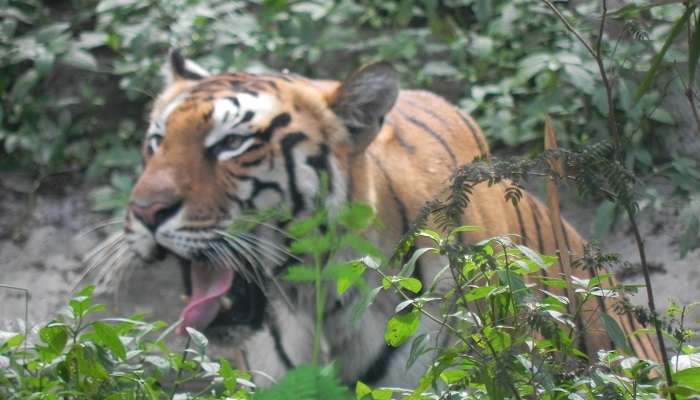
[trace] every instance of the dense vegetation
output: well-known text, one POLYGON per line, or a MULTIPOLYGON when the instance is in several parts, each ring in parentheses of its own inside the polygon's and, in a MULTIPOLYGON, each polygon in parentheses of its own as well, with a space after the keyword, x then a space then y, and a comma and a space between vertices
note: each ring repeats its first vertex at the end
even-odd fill
MULTIPOLYGON (((653 202, 655 207, 675 207, 686 216, 680 242, 681 255, 697 245, 700 238, 698 157, 679 127, 698 133, 696 65, 700 51, 700 12, 695 4, 671 1, 659 6, 630 5, 603 10, 604 1, 551 2, 530 0, 415 0, 396 2, 368 0, 310 1, 263 0, 240 2, 225 0, 68 0, 46 3, 36 0, 0 0, 0 145, 0 167, 32 171, 35 191, 49 178, 61 173, 106 186, 95 190, 95 209, 109 211, 123 207, 139 157, 136 149, 144 131, 144 110, 160 86, 159 70, 167 50, 174 45, 212 71, 288 69, 314 77, 339 79, 363 62, 380 59, 394 61, 405 87, 431 87, 474 115, 495 146, 515 146, 522 154, 539 150, 546 116, 551 115, 560 144, 573 152, 551 150, 540 157, 473 166, 456 172, 442 210, 455 210, 468 204, 468 186, 484 180, 523 179, 536 174, 572 179, 583 193, 604 201, 598 211, 599 226, 605 229, 616 215, 625 215, 633 225, 644 179, 662 178, 674 188, 672 193, 653 202), (679 99, 689 107, 686 114, 665 106, 679 99), (550 166, 551 160, 568 160, 566 173, 550 166), (585 160, 595 167, 586 170, 576 161, 585 160)), ((289 273, 291 281, 334 282, 340 291, 356 284, 369 298, 379 290, 395 290, 407 300, 388 325, 386 341, 394 346, 409 340, 416 356, 429 348, 425 337, 412 337, 422 318, 444 319, 446 329, 461 333, 456 344, 436 352, 435 361, 417 388, 402 394, 416 398, 550 398, 554 399, 687 397, 700 393, 699 373, 692 368, 679 373, 613 352, 605 352, 589 366, 568 361, 582 359, 566 336, 573 316, 565 314, 562 299, 550 294, 534 296, 524 283, 554 261, 499 237, 468 248, 456 244, 451 229, 476 229, 450 224, 450 214, 442 213, 445 232, 416 229, 406 242, 419 235, 435 242, 430 250, 450 255, 451 270, 459 269, 460 284, 490 282, 466 294, 458 316, 432 315, 424 305, 432 302, 429 287, 418 297, 410 260, 380 288, 361 288, 362 274, 386 274, 369 243, 355 249, 371 256, 331 270, 322 265, 301 266, 289 273), (487 301, 496 306, 474 316, 467 307, 472 301, 487 301)), ((179 355, 162 343, 164 324, 144 322, 143 317, 93 319, 102 308, 92 303, 89 288, 71 301, 68 311, 38 332, 36 342, 28 342, 29 331, 0 337, 0 398, 111 398, 169 398, 188 389, 187 382, 206 382, 190 395, 199 398, 282 398, 289 393, 308 393, 308 398, 341 398, 346 395, 328 367, 303 367, 270 391, 252 392, 246 373, 232 369, 226 361, 206 358, 206 338, 192 330, 190 346, 179 355)), ((685 307, 661 318, 651 310, 641 311, 677 354, 695 354, 683 321, 685 307)), ((313 240, 317 226, 304 224, 295 236, 305 236, 291 250, 306 254, 334 251, 350 242, 340 233, 329 241, 313 240), (323 242, 325 249, 309 245, 323 242)), ((336 223, 349 234, 360 233, 372 219, 361 204, 347 208, 355 224, 341 218, 336 223)), ((599 282, 571 280, 552 283, 575 286, 582 299, 614 295, 629 288, 600 291, 599 282)), ((388 399, 401 393, 356 383, 356 398, 388 399)), ((609 334, 625 348, 619 328, 608 321, 609 334)), ((593 261, 610 264, 611 257, 592 252, 593 261)), ((332 223, 321 209, 315 221, 332 223)))

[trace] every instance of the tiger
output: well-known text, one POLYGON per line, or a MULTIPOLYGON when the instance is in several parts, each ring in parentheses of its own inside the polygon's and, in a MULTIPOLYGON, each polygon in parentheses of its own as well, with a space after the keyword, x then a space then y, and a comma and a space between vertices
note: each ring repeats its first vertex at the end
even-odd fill
MULTIPOLYGON (((294 260, 283 250, 288 242, 283 221, 260 224, 248 236, 231 237, 226 228, 254 210, 288 209, 293 219, 310 216, 325 186, 324 206, 333 211, 353 201, 368 204, 383 224, 367 233, 368 240, 389 255, 428 199, 434 198, 456 168, 491 153, 484 135, 474 119, 439 96, 428 91, 400 89, 398 75, 390 64, 381 61, 358 69, 342 81, 315 80, 287 72, 258 74, 234 72, 213 75, 177 51, 171 51, 165 64, 165 87, 152 105, 148 127, 142 147, 143 169, 130 194, 124 225, 124 237, 134 255, 147 262, 170 255, 181 263, 187 299, 177 331, 183 333, 191 326, 232 349, 243 368, 262 372, 255 382, 278 379, 291 369, 310 360, 313 332, 312 301, 300 290, 296 292, 280 278, 294 260)), ((387 321, 393 314, 397 300, 391 293, 381 293, 358 323, 348 321, 347 312, 356 298, 335 297, 326 302, 321 341, 321 357, 339 363, 341 381, 351 383, 359 380, 372 385, 405 387, 415 383, 422 372, 418 363, 406 371, 409 346, 389 347, 382 335, 387 321)), ((544 204, 526 191, 516 205, 504 200, 506 184, 476 186, 461 221, 483 229, 464 233, 465 244, 500 235, 516 233, 518 241, 546 255, 557 252, 554 225, 544 204)), ((592 325, 577 345, 592 358, 598 350, 615 348, 598 318, 590 318, 596 308, 614 318, 628 335, 641 327, 632 316, 615 313, 611 299, 600 299, 595 308, 585 308, 583 317, 592 325)), ((646 335, 629 335, 632 351, 642 359, 659 360, 657 348, 646 335)), ((427 282, 434 278, 445 261, 440 255, 422 257, 414 275, 427 282)), ((583 254, 584 239, 566 220, 562 226, 570 256, 583 254)))

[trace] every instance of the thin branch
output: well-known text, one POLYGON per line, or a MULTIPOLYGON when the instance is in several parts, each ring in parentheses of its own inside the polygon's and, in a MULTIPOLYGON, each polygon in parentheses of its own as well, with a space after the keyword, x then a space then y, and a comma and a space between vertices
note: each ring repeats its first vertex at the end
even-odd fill
MULTIPOLYGON (((664 343, 661 323, 657 315, 648 264, 647 262, 644 243, 635 219, 634 210, 629 205, 625 205, 625 209, 629 219, 634 234, 637 245, 644 277, 648 301, 648 305, 649 309, 652 314, 652 319, 657 337, 660 345, 660 350, 662 358, 668 387, 672 387, 673 384, 670 365, 664 343)), ((671 399, 676 400, 675 394, 671 392, 671 399)))
MULTIPOLYGON (((614 109, 612 86, 608 78, 602 56, 599 51, 596 51, 588 42, 570 23, 567 19, 550 0, 542 0, 555 14, 565 26, 587 50, 596 62, 602 80, 606 91, 608 106, 608 126, 612 137, 616 155, 616 159, 621 159, 621 153, 622 146, 620 134, 617 125, 614 109)), ((597 47, 600 51, 600 43, 603 34, 607 13, 607 4, 605 0, 603 2, 603 14, 601 20, 600 30, 597 47)))
MULTIPOLYGON (((622 146, 620 134, 616 120, 612 87, 606 72, 600 47, 607 11, 607 1, 603 0, 603 11, 599 33, 597 51, 593 50, 591 46, 571 25, 563 14, 548 0, 541 0, 551 9, 567 28, 588 50, 598 65, 599 72, 605 88, 608 102, 608 125, 613 141, 615 160, 620 164, 622 159, 622 146)), ((666 382, 669 388, 673 386, 670 366, 665 347, 661 326, 656 310, 650 276, 649 267, 647 263, 644 244, 636 222, 633 207, 628 201, 623 204, 627 213, 634 232, 637 245, 640 256, 640 260, 645 281, 648 299, 648 304, 652 317, 665 371, 666 382)), ((675 393, 670 393, 671 400, 676 400, 675 393)))

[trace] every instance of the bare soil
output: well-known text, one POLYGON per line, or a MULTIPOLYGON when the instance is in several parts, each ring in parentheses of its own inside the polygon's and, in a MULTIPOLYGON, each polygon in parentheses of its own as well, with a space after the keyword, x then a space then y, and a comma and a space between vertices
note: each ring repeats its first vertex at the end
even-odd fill
MULTIPOLYGON (((0 284, 28 290, 31 295, 27 317, 31 327, 48 321, 59 309, 65 305, 85 268, 83 257, 106 236, 108 229, 88 230, 107 218, 92 212, 87 198, 88 190, 54 181, 56 187, 38 193, 32 203, 28 181, 20 175, 7 174, 0 179, 0 284)), ((697 263, 700 250, 693 250, 684 259, 679 258, 676 239, 679 235, 679 217, 671 212, 658 212, 649 207, 642 209, 639 220, 645 240, 649 260, 663 271, 652 274, 653 286, 659 308, 664 310, 671 300, 686 304, 700 298, 700 269, 697 263)), ((180 298, 182 290, 180 272, 177 263, 166 261, 154 265, 137 266, 116 293, 102 296, 100 300, 109 304, 113 313, 127 315, 136 312, 150 314, 153 319, 161 319, 171 323, 176 320, 182 305, 180 298)), ((0 286, 0 330, 17 330, 24 319, 24 294, 20 291, 0 286)), ((623 258, 633 263, 639 262, 636 244, 628 225, 623 221, 601 242, 605 250, 621 254, 623 258)), ((590 232, 595 207, 583 204, 572 198, 563 201, 562 212, 583 234, 590 232)), ((647 300, 643 290, 632 298, 637 304, 646 304, 647 300)), ((642 275, 634 273, 625 280, 631 283, 643 283, 642 275)), ((700 314, 691 313, 687 320, 694 324, 700 314)))

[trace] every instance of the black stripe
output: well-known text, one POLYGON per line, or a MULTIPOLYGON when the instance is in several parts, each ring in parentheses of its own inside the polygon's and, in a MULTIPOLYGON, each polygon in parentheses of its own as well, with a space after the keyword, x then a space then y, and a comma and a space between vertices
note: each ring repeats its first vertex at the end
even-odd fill
POLYGON ((391 197, 394 202, 395 202, 397 211, 399 212, 401 221, 401 234, 407 233, 410 227, 409 222, 407 210, 405 204, 401 200, 397 193, 387 172, 380 160, 371 153, 368 153, 369 158, 375 163, 382 174, 387 183, 387 187, 391 197))
POLYGON ((292 152, 294 147, 299 143, 308 139, 307 135, 301 132, 294 132, 296 133, 291 133, 282 139, 281 144, 283 154, 285 161, 285 166, 288 179, 288 184, 293 208, 292 210, 294 215, 304 209, 304 200, 302 194, 299 192, 296 181, 296 175, 294 159, 292 152))
POLYGON ((474 125, 470 119, 466 118, 461 112, 457 112, 462 120, 467 126, 471 133, 479 148, 480 153, 483 155, 487 155, 487 148, 486 144, 482 140, 479 134, 480 131, 477 126, 474 125))
POLYGON ((457 160, 455 155, 450 147, 444 139, 444 138, 427 125, 421 121, 412 117, 412 116, 407 115, 401 111, 398 112, 402 115, 401 116, 433 137, 437 141, 439 142, 450 157, 452 162, 453 166, 457 166, 457 160))
POLYGON ((179 264, 181 269, 181 273, 183 280, 183 284, 186 296, 191 296, 192 292, 191 269, 191 261, 184 259, 178 258, 179 264))
POLYGON ((284 113, 279 114, 273 118, 267 128, 258 133, 258 135, 262 141, 269 141, 274 131, 278 129, 283 127, 288 126, 291 121, 291 117, 288 113, 284 112, 284 113))
POLYGON ((268 326, 270 330, 271 334, 273 338, 275 351, 287 370, 293 369, 294 365, 288 355, 283 346, 281 339, 280 334, 277 328, 273 323, 269 323, 268 326))
POLYGON ((333 193, 333 179, 332 172, 329 166, 329 147, 325 144, 321 144, 319 154, 307 157, 306 163, 313 168, 317 175, 320 182, 322 173, 325 171, 327 177, 328 191, 329 193, 333 193))
POLYGON ((379 354, 372 362, 364 373, 358 378, 363 382, 369 384, 373 384, 377 382, 385 375, 393 356, 398 348, 385 344, 385 346, 379 354))
POLYGON ((245 203, 239 198, 234 194, 230 193, 227 192, 226 195, 228 199, 232 201, 242 210, 246 209, 245 208, 245 203))
MULTIPOLYGON (((440 123, 446 131, 452 130, 448 122, 443 118, 439 115, 430 109, 425 108, 409 99, 404 99, 406 103, 419 110, 429 115, 433 118, 440 122, 440 123)), ((481 151, 481 146, 479 141, 477 139, 477 145, 478 143, 481 151)), ((460 116, 461 118, 461 113, 460 116)), ((476 141, 476 136, 475 139, 476 141)))
POLYGON ((246 201, 246 205, 251 209, 255 208, 254 201, 257 196, 262 192, 266 190, 271 190, 277 193, 283 198, 283 193, 281 188, 278 183, 274 182, 265 181, 261 181, 256 178, 251 178, 253 182, 253 188, 252 192, 250 196, 246 201))
POLYGON ((254 112, 249 110, 248 112, 247 110, 243 117, 238 123, 238 124, 236 125, 241 124, 248 122, 253 118, 255 114, 254 112))
POLYGON ((408 153, 413 154, 415 153, 415 146, 407 142, 403 136, 403 133, 400 128, 395 125, 391 118, 391 115, 389 115, 384 124, 387 126, 394 128, 394 136, 401 147, 405 149, 408 153))

